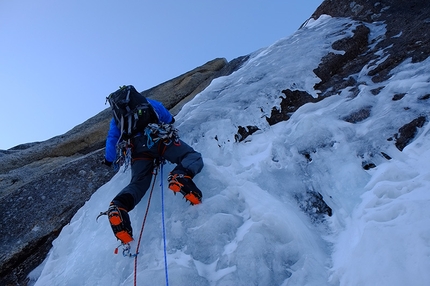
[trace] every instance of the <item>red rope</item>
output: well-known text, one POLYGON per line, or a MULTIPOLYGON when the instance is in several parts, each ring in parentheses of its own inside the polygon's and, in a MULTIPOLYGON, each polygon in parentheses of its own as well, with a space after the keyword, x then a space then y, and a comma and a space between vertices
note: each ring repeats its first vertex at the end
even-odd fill
POLYGON ((138 285, 137 284, 137 262, 140 245, 143 232, 149 209, 152 196, 156 180, 157 174, 157 166, 154 170, 154 177, 152 187, 149 196, 146 210, 142 225, 138 241, 137 245, 136 252, 134 267, 134 286, 138 285))

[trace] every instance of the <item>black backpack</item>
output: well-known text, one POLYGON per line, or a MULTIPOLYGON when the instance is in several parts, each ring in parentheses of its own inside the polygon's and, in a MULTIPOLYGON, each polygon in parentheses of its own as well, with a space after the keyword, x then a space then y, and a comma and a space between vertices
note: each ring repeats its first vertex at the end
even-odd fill
POLYGON ((158 123, 158 117, 152 106, 145 97, 138 92, 131 84, 127 86, 123 86, 119 89, 108 96, 107 99, 111 107, 114 119, 118 128, 121 132, 121 139, 127 140, 135 135, 139 132, 143 132, 143 131, 149 123, 158 123))

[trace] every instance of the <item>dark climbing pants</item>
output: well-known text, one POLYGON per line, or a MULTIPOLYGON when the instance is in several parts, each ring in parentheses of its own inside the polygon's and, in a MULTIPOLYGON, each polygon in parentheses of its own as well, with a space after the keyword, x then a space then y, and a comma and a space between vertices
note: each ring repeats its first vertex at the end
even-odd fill
POLYGON ((147 148, 147 143, 146 136, 140 136, 133 139, 132 159, 131 168, 132 175, 131 182, 114 198, 112 202, 119 207, 123 208, 130 212, 140 201, 150 187, 152 179, 152 174, 154 167, 154 159, 162 157, 172 163, 178 164, 172 172, 179 171, 193 177, 201 171, 203 167, 203 161, 200 153, 197 152, 191 147, 179 139, 179 144, 171 143, 167 145, 160 141, 156 142, 151 148, 147 148))

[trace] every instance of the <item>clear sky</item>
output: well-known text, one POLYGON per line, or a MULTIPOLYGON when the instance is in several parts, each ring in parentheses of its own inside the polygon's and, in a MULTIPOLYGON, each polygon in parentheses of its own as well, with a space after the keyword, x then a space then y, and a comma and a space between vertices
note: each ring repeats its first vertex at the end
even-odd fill
POLYGON ((133 0, 126 1, 98 0, 73 0, 67 1, 45 0, 34 1, 30 0, 12 1, 0 0, 0 94, 1 100, 0 125, 0 149, 7 149, 19 144, 45 140, 64 133, 106 108, 105 97, 121 85, 132 84, 140 91, 146 90, 216 58, 224 57, 228 60, 254 52, 294 33, 322 2, 322 0, 217 0, 155 1, 133 0))

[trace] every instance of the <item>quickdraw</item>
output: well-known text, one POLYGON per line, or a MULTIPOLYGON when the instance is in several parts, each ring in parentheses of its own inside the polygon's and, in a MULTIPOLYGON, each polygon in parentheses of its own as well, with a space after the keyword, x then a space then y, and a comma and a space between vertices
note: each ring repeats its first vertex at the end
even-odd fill
POLYGON ((114 162, 114 169, 117 170, 122 166, 124 165, 124 172, 127 170, 130 165, 132 160, 132 155, 131 157, 133 145, 131 144, 130 140, 126 140, 128 141, 123 141, 117 144, 117 158, 114 162))

